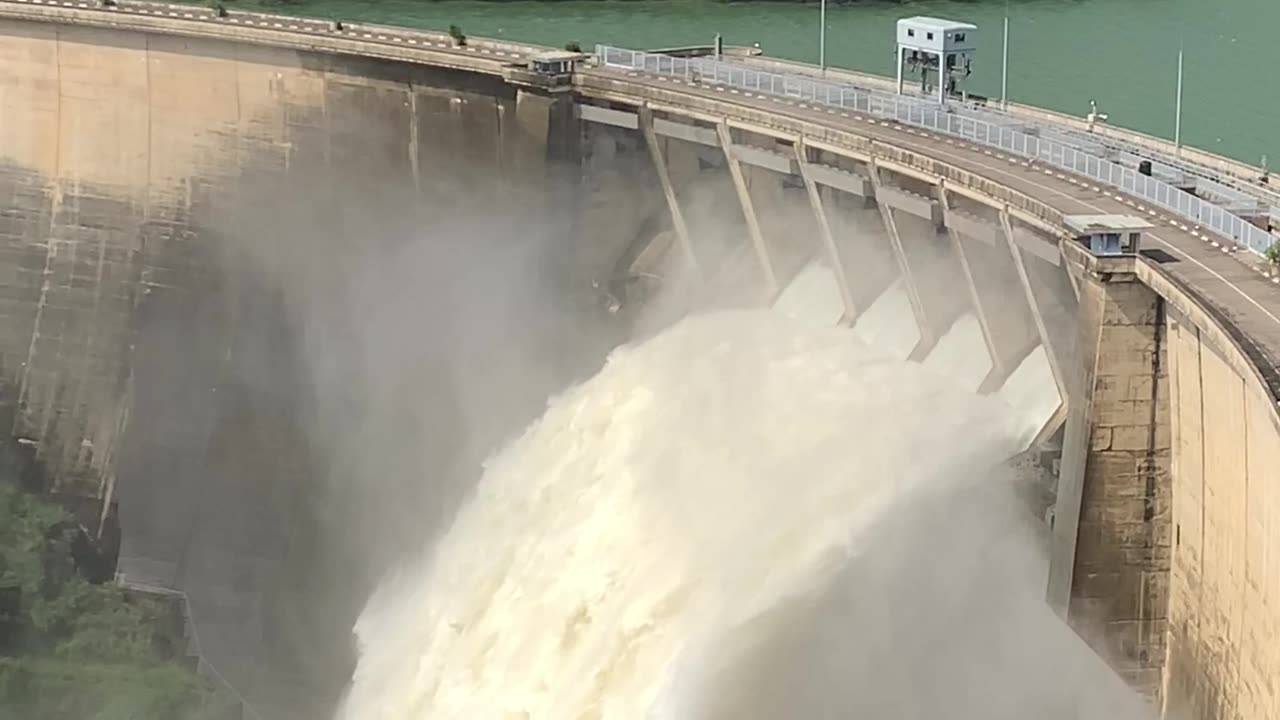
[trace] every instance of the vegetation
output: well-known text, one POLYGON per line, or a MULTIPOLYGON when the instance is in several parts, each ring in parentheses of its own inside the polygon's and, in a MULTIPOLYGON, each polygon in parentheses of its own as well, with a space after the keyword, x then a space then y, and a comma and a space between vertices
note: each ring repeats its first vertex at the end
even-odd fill
POLYGON ((1265 257, 1269 263, 1274 267, 1272 268, 1280 269, 1280 241, 1274 241, 1265 253, 1265 257))
POLYGON ((576 41, 570 41, 564 44, 564 50, 570 52, 581 53, 582 49, 580 43, 576 41))
POLYGON ((455 24, 451 24, 448 29, 448 32, 458 46, 466 46, 466 37, 459 26, 455 24))
POLYGON ((164 601, 131 596, 113 584, 92 584, 78 570, 71 548, 82 530, 61 508, 0 478, 0 720, 180 720, 194 717, 209 693, 198 676, 174 662, 181 624, 164 601))

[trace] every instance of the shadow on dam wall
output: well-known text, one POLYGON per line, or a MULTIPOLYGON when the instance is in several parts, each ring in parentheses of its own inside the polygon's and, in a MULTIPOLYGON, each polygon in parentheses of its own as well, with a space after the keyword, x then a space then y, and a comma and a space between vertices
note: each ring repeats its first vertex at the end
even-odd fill
POLYGON ((487 453, 539 412, 548 395, 596 368, 621 335, 591 281, 607 276, 656 203, 634 190, 630 206, 606 196, 647 178, 606 157, 596 182, 579 156, 581 127, 567 104, 521 94, 498 80, 429 68, 159 36, 0 21, 0 63, 15 71, 0 83, 0 393, 15 410, 15 432, 34 441, 62 491, 113 497, 124 529, 119 570, 127 581, 185 590, 206 658, 258 708, 272 717, 320 718, 340 692, 353 663, 350 628, 374 581, 447 519, 487 453))

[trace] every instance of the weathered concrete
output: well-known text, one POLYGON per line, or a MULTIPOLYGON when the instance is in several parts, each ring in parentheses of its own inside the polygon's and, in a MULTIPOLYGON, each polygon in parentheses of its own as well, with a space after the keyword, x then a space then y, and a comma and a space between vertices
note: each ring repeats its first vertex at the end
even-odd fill
POLYGON ((1087 276, 1083 287, 1079 356, 1090 366, 1084 391, 1090 395, 1071 410, 1088 416, 1089 441, 1077 508, 1067 509, 1064 493, 1055 517, 1057 531, 1074 520, 1077 528, 1068 618, 1131 684, 1158 699, 1165 653, 1170 545, 1170 456, 1168 367, 1164 300, 1128 273, 1087 276))
POLYGON ((613 188, 579 158, 579 124, 570 100, 515 88, 494 75, 165 34, 0 19, 0 292, 0 397, 18 434, 34 442, 60 490, 119 500, 125 533, 120 570, 132 581, 184 588, 190 595, 208 658, 255 702, 301 718, 324 716, 326 699, 341 686, 348 629, 371 577, 425 521, 448 508, 411 485, 396 491, 417 517, 397 517, 396 507, 340 499, 343 478, 373 472, 372 486, 425 474, 441 480, 505 433, 554 389, 597 330, 550 308, 590 302, 593 279, 606 280, 643 219, 619 216, 619 192, 635 193, 640 174, 613 188), (467 437, 426 417, 397 418, 390 426, 365 411, 359 389, 376 370, 440 407, 470 405, 467 437), (412 298, 384 298, 373 318, 347 318, 340 299, 390 257, 421 245, 422 236, 436 239, 410 276, 390 284, 414 289, 412 298), (402 321, 417 329, 398 342, 403 361, 347 357, 340 380, 306 352, 318 333, 389 333, 402 321), (497 207, 519 208, 523 233, 491 229, 507 241, 507 256, 495 252, 492 238, 462 235, 456 216, 491 217, 497 207), (457 398, 434 342, 474 343, 469 398, 457 398), (354 469, 355 438, 402 445, 378 468, 354 469), (574 190, 579 179, 615 210, 605 224, 578 212, 574 190), (453 312, 499 329, 487 346, 454 330, 453 312), (511 236, 540 241, 542 254, 506 272, 473 265, 482 254, 499 266, 530 250, 511 236), (386 549, 372 555, 343 549, 374 528, 386 533, 386 549), (498 297, 523 307, 525 330, 493 316, 498 297), (321 517, 311 503, 347 508, 341 520, 321 517), (309 420, 327 403, 330 428, 309 420))
POLYGON ((462 200, 512 190, 494 185, 490 167, 522 174, 539 173, 550 137, 553 108, 501 84, 426 68, 392 67, 354 59, 341 62, 219 42, 46 24, 0 21, 0 62, 8 69, 0 85, 3 149, 8 164, 3 235, 14 272, 8 276, 8 309, 0 359, 15 386, 19 434, 40 442, 40 454, 61 482, 92 489, 104 484, 124 405, 131 317, 145 293, 177 286, 198 247, 190 245, 188 207, 204 203, 212 217, 232 207, 235 179, 251 169, 301 170, 300 162, 342 168, 351 178, 395 179, 413 187, 462 200), (299 147, 315 143, 322 154, 299 158, 299 147), (380 124, 378 135, 362 138, 372 120, 380 124))
POLYGON ((1275 544, 1274 495, 1259 478, 1274 478, 1280 427, 1271 390, 1217 318, 1154 266, 1141 261, 1128 266, 1085 260, 1080 332, 1098 346, 1096 354, 1083 353, 1085 379, 1092 392, 1074 405, 1068 435, 1077 424, 1088 437, 1088 447, 1077 456, 1070 444, 1064 449, 1054 541, 1070 550, 1054 557, 1071 566, 1071 580, 1051 587, 1051 595, 1069 587, 1070 598, 1060 604, 1090 642, 1138 687, 1158 699, 1169 718, 1259 718, 1273 715, 1280 701, 1274 688, 1277 584, 1267 581, 1268 548, 1275 544))
POLYGON ((1276 573, 1275 548, 1280 546, 1280 493, 1275 486, 1280 460, 1280 448, 1273 404, 1250 377, 1241 377, 1213 344, 1205 341, 1195 324, 1182 317, 1170 317, 1169 325, 1173 402, 1174 447, 1171 490, 1174 537, 1169 592, 1169 643, 1166 701, 1171 717, 1248 718, 1274 715, 1280 707, 1275 679, 1280 645, 1280 575, 1276 573))

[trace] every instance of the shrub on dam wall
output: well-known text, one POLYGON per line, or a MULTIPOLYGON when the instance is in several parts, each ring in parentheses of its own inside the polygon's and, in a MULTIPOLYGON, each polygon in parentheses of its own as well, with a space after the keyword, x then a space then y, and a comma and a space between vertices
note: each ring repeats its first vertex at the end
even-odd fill
POLYGON ((87 579, 72 550, 82 529, 62 508, 40 496, 17 488, 8 477, 0 479, 0 719, 40 720, 46 718, 192 718, 207 694, 200 678, 173 660, 182 653, 182 616, 161 599, 130 595, 113 584, 95 584, 87 579))

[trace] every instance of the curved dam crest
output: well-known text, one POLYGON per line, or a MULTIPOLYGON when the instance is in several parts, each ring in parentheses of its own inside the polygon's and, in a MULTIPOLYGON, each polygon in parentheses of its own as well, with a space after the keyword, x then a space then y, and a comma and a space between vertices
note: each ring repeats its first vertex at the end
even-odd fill
POLYGON ((264 29, 242 42, 206 38, 207 24, 149 18, 146 32, 63 18, 50 7, 40 21, 0 19, 0 157, 0 397, 63 490, 104 499, 104 520, 122 526, 121 571, 126 581, 185 590, 209 657, 257 707, 301 718, 331 706, 354 651, 345 633, 379 575, 444 528, 484 457, 538 414, 546 396, 599 368, 609 347, 657 332, 692 309, 774 306, 804 322, 851 325, 856 336, 897 357, 923 362, 974 393, 993 394, 1043 419, 1028 434, 1055 475, 1050 602, 1115 669, 1174 718, 1268 718, 1280 709, 1273 687, 1280 575, 1267 548, 1280 543, 1279 495, 1269 481, 1280 461, 1280 422, 1254 346, 1266 346, 1256 326, 1200 296, 1192 266, 1093 260, 1063 241, 1064 199, 961 148, 933 148, 894 129, 858 127, 802 109, 768 106, 592 68, 576 73, 568 92, 552 91, 490 59, 393 59, 397 51, 313 38, 305 51, 264 29), (418 397, 421 408, 383 412, 418 397))

